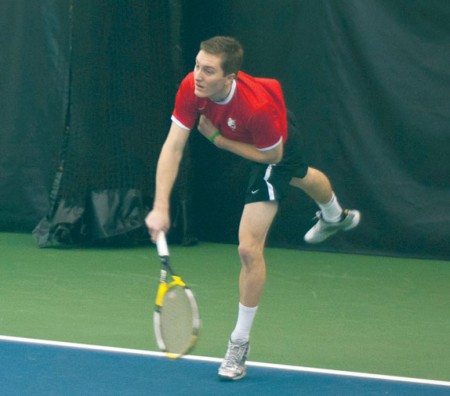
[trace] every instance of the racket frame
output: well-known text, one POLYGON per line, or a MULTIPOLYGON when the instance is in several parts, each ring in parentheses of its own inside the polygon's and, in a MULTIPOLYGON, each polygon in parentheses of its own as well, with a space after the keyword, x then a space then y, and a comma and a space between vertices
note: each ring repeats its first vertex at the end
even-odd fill
POLYGON ((155 307, 153 315, 154 332, 159 349, 166 354, 168 358, 176 359, 188 353, 196 344, 200 327, 200 322, 198 306, 196 300, 192 291, 180 277, 174 273, 169 261, 169 252, 164 232, 160 232, 157 239, 157 249, 161 264, 160 279, 155 302, 155 307), (161 331, 161 313, 163 309, 163 305, 164 297, 172 288, 177 286, 183 288, 189 302, 192 312, 192 332, 190 341, 186 347, 182 352, 175 353, 168 350, 161 331), (167 283, 167 275, 170 273, 171 281, 167 283))

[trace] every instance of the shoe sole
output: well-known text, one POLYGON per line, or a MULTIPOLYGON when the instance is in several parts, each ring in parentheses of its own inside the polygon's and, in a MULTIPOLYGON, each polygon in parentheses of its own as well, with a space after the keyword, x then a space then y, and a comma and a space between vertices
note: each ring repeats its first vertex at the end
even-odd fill
POLYGON ((219 379, 222 381, 232 381, 239 380, 245 377, 246 375, 246 369, 244 369, 241 375, 233 377, 223 375, 219 374, 218 375, 219 379))

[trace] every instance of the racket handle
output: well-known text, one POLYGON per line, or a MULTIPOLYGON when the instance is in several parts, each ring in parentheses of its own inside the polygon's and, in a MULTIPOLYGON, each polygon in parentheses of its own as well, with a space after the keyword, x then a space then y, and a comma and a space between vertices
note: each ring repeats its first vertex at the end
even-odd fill
POLYGON ((165 235, 166 234, 162 231, 160 231, 158 235, 156 245, 157 243, 157 248, 159 256, 162 257, 169 256, 169 252, 167 243, 165 235))

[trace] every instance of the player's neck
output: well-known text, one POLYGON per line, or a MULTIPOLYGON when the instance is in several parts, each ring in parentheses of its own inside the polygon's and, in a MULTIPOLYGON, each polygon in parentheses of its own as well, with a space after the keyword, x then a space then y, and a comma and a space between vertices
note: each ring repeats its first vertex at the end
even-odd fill
POLYGON ((218 104, 227 104, 232 98, 234 94, 236 87, 236 82, 237 81, 233 80, 231 86, 227 89, 226 93, 217 99, 218 98, 210 99, 213 101, 218 104))

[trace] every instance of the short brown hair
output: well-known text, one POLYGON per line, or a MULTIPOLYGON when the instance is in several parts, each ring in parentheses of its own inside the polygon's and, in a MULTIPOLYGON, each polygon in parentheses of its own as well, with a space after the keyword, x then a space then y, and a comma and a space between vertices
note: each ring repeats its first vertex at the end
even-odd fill
POLYGON ((244 51, 240 43, 232 37, 222 36, 216 36, 201 42, 200 49, 210 54, 222 56, 222 68, 225 76, 226 75, 233 73, 237 74, 240 69, 242 64, 244 51))

